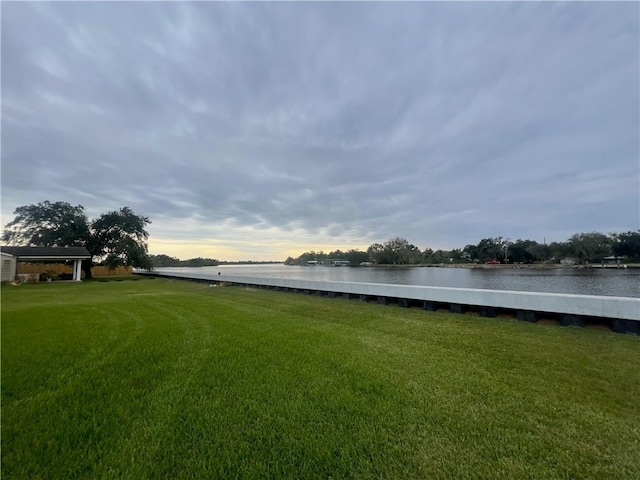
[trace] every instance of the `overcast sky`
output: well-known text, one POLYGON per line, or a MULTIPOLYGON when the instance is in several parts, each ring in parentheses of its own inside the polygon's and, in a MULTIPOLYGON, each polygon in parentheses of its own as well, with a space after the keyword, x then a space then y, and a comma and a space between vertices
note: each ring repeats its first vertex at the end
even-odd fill
POLYGON ((2 225, 12 220, 15 207, 47 200, 83 204, 90 217, 125 206, 151 218, 149 251, 187 258, 200 256, 224 259, 284 259, 312 249, 361 248, 399 236, 422 248, 456 248, 492 236, 550 241, 567 239, 572 233, 626 231, 640 228, 639 3, 316 3, 2 3, 1 71, 2 81, 2 225))

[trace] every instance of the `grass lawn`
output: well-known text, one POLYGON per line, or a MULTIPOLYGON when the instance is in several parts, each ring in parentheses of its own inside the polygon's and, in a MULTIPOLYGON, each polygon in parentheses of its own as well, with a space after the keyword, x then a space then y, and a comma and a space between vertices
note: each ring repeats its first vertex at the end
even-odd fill
POLYGON ((592 329, 581 329, 431 312, 315 296, 156 279, 2 287, 2 475, 3 479, 128 478, 223 478, 554 479, 639 479, 640 475, 640 337, 592 329))

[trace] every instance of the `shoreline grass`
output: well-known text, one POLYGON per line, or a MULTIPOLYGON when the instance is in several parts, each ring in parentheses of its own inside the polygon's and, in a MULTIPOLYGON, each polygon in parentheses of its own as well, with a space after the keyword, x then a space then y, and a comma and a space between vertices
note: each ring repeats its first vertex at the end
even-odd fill
POLYGON ((498 319, 487 319, 238 287, 212 288, 205 284, 146 278, 140 281, 2 286, 2 478, 505 478, 640 478, 640 337, 588 329, 564 328, 498 319))

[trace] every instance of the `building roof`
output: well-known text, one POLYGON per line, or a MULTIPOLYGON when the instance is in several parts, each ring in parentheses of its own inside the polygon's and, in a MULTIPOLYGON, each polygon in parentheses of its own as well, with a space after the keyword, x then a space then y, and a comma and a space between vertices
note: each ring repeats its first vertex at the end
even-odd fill
POLYGON ((85 247, 23 247, 1 246, 0 251, 4 253, 9 254, 24 260, 59 260, 88 259, 92 256, 85 247))

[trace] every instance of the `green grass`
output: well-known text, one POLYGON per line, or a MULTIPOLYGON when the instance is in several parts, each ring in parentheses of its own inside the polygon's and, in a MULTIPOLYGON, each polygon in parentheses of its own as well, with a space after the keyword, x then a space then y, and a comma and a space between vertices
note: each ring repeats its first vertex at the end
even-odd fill
POLYGON ((566 328, 442 313, 238 287, 212 288, 205 284, 146 279, 138 281, 2 286, 2 475, 4 479, 127 478, 337 478, 640 479, 640 337, 590 329, 566 328))

